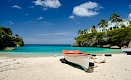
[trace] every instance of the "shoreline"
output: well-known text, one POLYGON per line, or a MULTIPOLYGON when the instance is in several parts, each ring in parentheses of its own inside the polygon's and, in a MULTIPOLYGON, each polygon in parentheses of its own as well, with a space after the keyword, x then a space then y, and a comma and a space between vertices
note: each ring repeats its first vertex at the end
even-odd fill
MULTIPOLYGON (((11 54, 7 53, 9 54, 5 53, 0 53, 0 57, 9 57, 16 58, 14 57, 18 58, 22 58, 29 57, 29 58, 34 57, 56 57, 63 56, 61 52, 61 54, 11 54)), ((95 55, 103 55, 104 56, 106 54, 117 55, 121 54, 119 55, 124 54, 125 55, 127 54, 123 52, 121 53, 100 53, 102 54, 98 53, 91 53, 93 54, 88 53, 86 54, 95 55)), ((13 53, 13 52, 12 51, 12 53, 13 53)))
MULTIPOLYGON (((37 52, 37 53, 33 53, 32 55, 30 51, 30 54, 25 54, 26 52, 21 52, 19 53, 19 52, 15 52, 15 53, 14 52, 2 52, 0 53, 0 57, 57 57, 57 56, 63 56, 62 53, 60 54, 59 52, 58 54, 56 53, 56 54, 51 54, 51 53, 48 53, 46 54, 45 52, 44 54, 41 54, 37 52), (18 54, 17 53, 18 53, 18 54), (23 54, 22 54, 23 53, 23 54)), ((97 55, 98 54, 98 55, 104 55, 104 54, 112 54, 112 55, 115 55, 115 54, 127 54, 123 52, 120 52, 118 53, 118 52, 114 52, 114 53, 87 53, 87 54, 90 54, 93 55, 96 54, 97 55)), ((85 52, 86 53, 86 52, 85 52)))
MULTIPOLYGON (((5 57, 18 58, 26 58, 30 57, 28 58, 33 57, 55 57, 64 56, 61 54, 7 54, 3 53, 1 54, 0 52, 0 57, 5 57)), ((91 53, 93 54, 88 53, 86 54, 95 55, 102 55, 109 54, 114 55, 121 54, 125 54, 126 56, 126 53, 122 52, 124 53, 100 53, 102 54, 98 53, 91 53)))

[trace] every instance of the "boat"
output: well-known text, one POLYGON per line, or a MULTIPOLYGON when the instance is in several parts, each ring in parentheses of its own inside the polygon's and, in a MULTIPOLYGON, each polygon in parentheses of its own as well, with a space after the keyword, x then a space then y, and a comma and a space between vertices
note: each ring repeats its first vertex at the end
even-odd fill
POLYGON ((84 69, 84 71, 87 71, 89 67, 89 63, 91 55, 89 54, 87 54, 78 50, 68 51, 70 50, 63 50, 62 53, 66 61, 73 63, 78 65, 84 69))
POLYGON ((128 54, 126 55, 131 55, 131 48, 121 48, 122 51, 126 53, 128 54))

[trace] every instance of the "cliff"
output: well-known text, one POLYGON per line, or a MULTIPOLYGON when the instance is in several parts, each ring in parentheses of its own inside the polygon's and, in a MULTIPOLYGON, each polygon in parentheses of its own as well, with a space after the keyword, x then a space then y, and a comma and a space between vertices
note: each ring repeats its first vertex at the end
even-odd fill
POLYGON ((128 45, 131 40, 131 28, 129 27, 125 27, 127 28, 118 29, 118 28, 113 30, 104 32, 96 33, 84 34, 80 35, 74 39, 77 41, 71 45, 75 47, 76 46, 87 47, 85 46, 100 47, 107 47, 116 46, 121 47, 125 45, 128 46, 128 45))
POLYGON ((0 49, 3 50, 7 47, 15 47, 17 45, 24 46, 24 42, 22 38, 17 35, 15 36, 12 35, 12 32, 10 28, 1 27, 0 25, 0 49))

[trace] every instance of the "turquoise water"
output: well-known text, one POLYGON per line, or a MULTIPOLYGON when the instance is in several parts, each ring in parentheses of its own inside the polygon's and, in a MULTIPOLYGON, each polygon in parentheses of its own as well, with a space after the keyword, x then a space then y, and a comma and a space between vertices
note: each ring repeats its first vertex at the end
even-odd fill
POLYGON ((121 49, 111 49, 105 48, 91 47, 71 47, 71 45, 67 45, 67 44, 65 45, 60 44, 62 45, 58 45, 54 44, 56 45, 50 44, 51 45, 47 44, 49 45, 45 44, 25 44, 25 46, 23 47, 16 47, 16 50, 8 51, 1 50, 0 53, 3 54, 1 53, 12 54, 17 54, 21 55, 19 54, 26 55, 57 55, 55 54, 60 55, 62 55, 62 50, 79 50, 83 52, 85 52, 91 54, 96 54, 96 53, 100 54, 111 53, 115 53, 113 54, 118 53, 122 53, 121 49))

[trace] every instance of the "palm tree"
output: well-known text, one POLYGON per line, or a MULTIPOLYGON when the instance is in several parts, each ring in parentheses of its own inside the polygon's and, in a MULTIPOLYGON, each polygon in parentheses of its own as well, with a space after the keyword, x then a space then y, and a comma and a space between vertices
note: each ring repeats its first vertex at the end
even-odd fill
POLYGON ((109 20, 111 20, 113 22, 122 22, 122 19, 118 18, 121 16, 116 12, 111 15, 109 20))
POLYGON ((92 28, 91 32, 92 30, 92 33, 96 33, 97 31, 96 32, 96 28, 93 24, 92 28))
MULTIPOLYGON (((98 25, 100 25, 100 27, 104 28, 105 31, 105 27, 109 26, 108 25, 106 21, 104 20, 106 19, 101 19, 98 25)), ((103 39, 105 41, 107 41, 108 37, 107 35, 107 31, 106 31, 104 36, 103 39)), ((102 30, 103 32, 103 29, 102 30)))
POLYGON ((14 36, 17 38, 20 36, 17 34, 14 36))
POLYGON ((81 30, 78 30, 78 35, 81 34, 81 30))
POLYGON ((84 29, 83 33, 86 34, 87 34, 87 29, 84 29))
POLYGON ((81 31, 80 35, 84 34, 84 31, 81 31))
POLYGON ((84 32, 85 31, 79 30, 78 31, 78 35, 82 35, 84 32))
POLYGON ((78 38, 76 37, 73 39, 76 40, 78 38))
POLYGON ((106 23, 105 19, 101 19, 98 25, 100 25, 100 27, 107 27, 107 21, 106 23))

